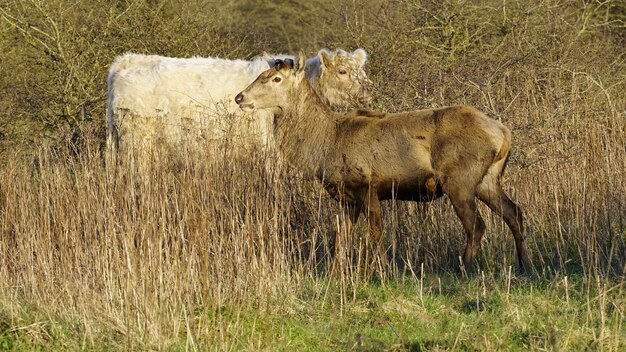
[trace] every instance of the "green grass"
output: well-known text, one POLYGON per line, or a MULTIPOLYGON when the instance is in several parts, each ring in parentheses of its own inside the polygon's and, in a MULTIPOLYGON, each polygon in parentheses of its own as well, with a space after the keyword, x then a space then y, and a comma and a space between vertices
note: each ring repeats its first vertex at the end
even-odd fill
MULTIPOLYGON (((188 325, 177 338, 164 344, 168 350, 184 350, 188 348, 210 349, 308 351, 330 350, 383 351, 462 350, 466 351, 503 350, 568 350, 572 351, 595 350, 623 350, 626 346, 625 296, 623 283, 588 281, 584 277, 529 280, 477 276, 468 280, 446 275, 440 277, 432 275, 413 282, 392 281, 389 285, 367 284, 349 294, 354 297, 347 301, 333 280, 312 281, 305 285, 297 296, 288 296, 265 307, 246 308, 234 306, 196 307, 192 320, 181 318, 181 325, 188 325)), ((16 319, 21 319, 18 329, 4 306, 0 318, 0 348, 5 349, 50 349, 54 350, 79 349, 89 346, 96 349, 124 348, 126 337, 102 325, 101 341, 84 341, 80 320, 62 320, 38 314, 36 310, 23 308, 16 319)), ((157 348, 146 335, 144 349, 157 348)))

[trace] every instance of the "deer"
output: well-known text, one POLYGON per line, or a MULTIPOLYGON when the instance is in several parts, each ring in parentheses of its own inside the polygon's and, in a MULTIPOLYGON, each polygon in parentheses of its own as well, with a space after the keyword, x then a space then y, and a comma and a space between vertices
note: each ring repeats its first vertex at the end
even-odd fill
POLYGON ((406 201, 429 202, 447 195, 463 227, 467 239, 459 269, 469 269, 481 245, 485 224, 478 210, 476 198, 481 201, 504 220, 514 236, 519 272, 530 269, 530 263, 525 243, 522 211, 502 189, 500 182, 511 147, 511 132, 507 127, 471 106, 453 106, 395 113, 387 113, 361 109, 345 112, 334 112, 315 92, 305 77, 306 55, 301 51, 295 60, 277 61, 274 67, 260 74, 257 79, 235 97, 235 101, 243 111, 266 109, 274 113, 273 133, 280 152, 287 161, 306 175, 318 179, 330 196, 343 204, 349 230, 362 213, 368 220, 370 239, 375 251, 380 255, 382 243, 382 224, 381 201, 393 199, 406 201))

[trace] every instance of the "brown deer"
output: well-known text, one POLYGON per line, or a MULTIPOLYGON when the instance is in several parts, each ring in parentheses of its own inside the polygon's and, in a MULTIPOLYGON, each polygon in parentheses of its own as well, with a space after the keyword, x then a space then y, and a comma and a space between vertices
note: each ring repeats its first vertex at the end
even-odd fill
POLYGON ((295 166, 319 179, 329 194, 345 204, 351 223, 357 222, 360 212, 368 217, 372 242, 376 248, 381 249, 381 200, 395 199, 428 202, 447 194, 461 222, 468 238, 462 258, 464 267, 468 268, 479 249, 485 226, 477 208, 476 197, 502 217, 512 232, 515 240, 520 272, 530 268, 523 235, 523 213, 501 188, 500 180, 511 145, 511 133, 504 125, 470 106, 458 106, 389 114, 363 110, 344 113, 333 112, 314 91, 305 77, 304 70, 306 58, 301 50, 295 64, 292 60, 285 60, 263 73, 234 99, 242 110, 271 109, 274 114, 274 133, 278 147, 284 156, 295 166))

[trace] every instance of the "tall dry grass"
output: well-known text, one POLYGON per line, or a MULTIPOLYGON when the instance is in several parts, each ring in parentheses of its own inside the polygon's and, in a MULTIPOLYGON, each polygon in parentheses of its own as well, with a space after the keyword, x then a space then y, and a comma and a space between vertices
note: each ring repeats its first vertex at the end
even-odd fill
MULTIPOLYGON (((267 171, 275 155, 232 156, 227 149, 221 154, 182 157, 171 162, 153 162, 148 170, 108 165, 102 149, 103 101, 97 101, 84 116, 102 116, 102 120, 71 123, 74 134, 55 131, 55 144, 25 157, 7 146, 0 171, 0 307, 7 316, 0 319, 23 329, 35 341, 48 341, 55 332, 43 324, 23 324, 19 321, 72 321, 65 329, 87 346, 104 344, 124 348, 164 348, 184 336, 188 347, 225 343, 243 329, 236 318, 227 322, 214 313, 228 307, 237 314, 250 307, 272 311, 294 309, 305 295, 324 295, 310 285, 338 288, 342 300, 351 301, 359 287, 370 283, 359 262, 356 243, 368 234, 363 222, 355 229, 355 238, 348 239, 337 204, 328 198, 317 182, 302 179, 295 170, 267 171), (334 262, 330 255, 337 246, 339 254, 334 262), (25 319, 30 314, 42 314, 41 318, 25 319)), ((296 47, 363 46, 370 52, 369 71, 377 86, 377 107, 389 111, 464 103, 476 106, 513 129, 514 144, 503 182, 508 193, 525 210, 527 243, 536 271, 546 278, 580 273, 591 286, 599 277, 623 282, 626 269, 626 105, 623 39, 613 33, 622 27, 610 25, 621 13, 608 2, 542 1, 533 5, 521 2, 491 1, 487 7, 451 1, 346 2, 326 6, 324 14, 341 21, 337 28, 319 28, 313 43, 303 39, 283 47, 262 40, 278 52, 296 47)), ((384 230, 391 266, 378 272, 382 284, 397 278, 416 278, 424 272, 454 271, 458 264, 458 253, 466 241, 459 222, 446 199, 429 204, 385 203, 384 230)), ((12 112, 1 120, 10 125, 13 117, 24 118, 28 109, 48 127, 58 127, 57 118, 80 115, 81 99, 96 99, 104 89, 106 63, 118 53, 112 33, 130 37, 131 28, 112 20, 105 25, 125 29, 119 33, 103 26, 111 47, 88 46, 97 53, 107 52, 89 70, 83 52, 72 57, 70 49, 85 43, 58 37, 68 60, 53 62, 64 67, 52 82, 37 85, 36 91, 60 98, 50 106, 35 98, 29 106, 24 95, 3 103, 12 112), (65 70, 89 77, 62 80, 65 70), (71 99, 53 90, 59 80, 71 99), (53 112, 58 102, 67 115, 53 112), (90 89, 80 94, 81 83, 90 89)), ((477 265, 489 274, 505 273, 516 262, 512 234, 485 206, 480 208, 488 226, 477 265)), ((157 21, 172 4, 142 13, 145 4, 131 6, 124 15, 143 16, 171 31, 179 21, 157 21)), ((147 36, 131 40, 151 49, 163 43, 146 39, 154 33, 142 26, 147 36)), ((159 37, 176 54, 178 42, 159 37)), ((238 46, 232 51, 239 56, 247 50, 238 46)), ((22 82, 3 80, 5 88, 22 82)), ((33 54, 26 46, 16 52, 33 54)), ((26 84, 14 93, 30 91, 26 84)))
MULTIPOLYGON (((336 285, 343 300, 351 301, 360 287, 369 283, 354 242, 368 235, 364 223, 355 230, 356 237, 349 242, 337 203, 328 198, 318 183, 302 179, 297 172, 287 169, 279 174, 266 171, 274 156, 226 157, 210 162, 194 157, 151 163, 149 169, 108 166, 96 142, 87 142, 77 155, 70 150, 42 150, 30 165, 17 160, 7 163, 0 175, 0 277, 3 306, 19 310, 26 308, 81 322, 74 333, 90 344, 110 343, 115 346, 165 347, 182 332, 192 344, 229 343, 206 315, 223 307, 253 308, 271 311, 288 309, 309 292, 309 285, 336 285), (334 245, 339 247, 338 256, 333 260, 334 245)), ((623 279, 626 260, 624 238, 624 159, 619 157, 625 145, 621 134, 604 126, 584 123, 549 141, 544 153, 563 155, 562 159, 547 158, 530 167, 513 160, 507 171, 505 186, 525 211, 528 244, 535 269, 545 277, 583 274, 591 284, 598 278, 623 279)), ((404 277, 415 279, 425 272, 454 271, 458 264, 458 254, 465 241, 459 222, 446 199, 429 204, 389 203, 385 205, 385 234, 391 266, 380 272, 381 281, 404 277)), ((504 274, 516 263, 512 235, 506 226, 483 206, 489 225, 477 265, 492 275, 504 274)), ((46 340, 46 329, 30 326, 37 338, 46 340)))

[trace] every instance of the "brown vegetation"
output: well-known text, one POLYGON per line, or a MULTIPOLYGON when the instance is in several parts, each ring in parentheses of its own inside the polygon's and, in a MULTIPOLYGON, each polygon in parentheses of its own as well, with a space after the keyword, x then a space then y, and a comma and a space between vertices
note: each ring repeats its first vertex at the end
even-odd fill
MULTIPOLYGON (((189 154, 173 171, 156 164, 144 175, 131 168, 108 174, 101 152, 105 137, 106 71, 115 56, 128 51, 183 57, 191 55, 248 58, 263 52, 294 52, 301 47, 311 54, 321 47, 365 48, 369 55, 366 69, 374 84, 374 106, 377 110, 400 111, 470 104, 512 129, 513 148, 502 185, 524 212, 530 259, 543 277, 561 279, 578 273, 586 285, 576 288, 581 292, 607 278, 622 283, 626 267, 626 94, 626 66, 623 1, 544 0, 540 1, 334 1, 316 0, 302 5, 285 1, 257 2, 149 1, 23 0, 0 3, 0 243, 0 326, 43 345, 59 332, 53 323, 71 320, 65 331, 84 347, 106 345, 123 349, 166 349, 175 339, 183 339, 189 348, 210 344, 231 347, 242 327, 214 316, 230 307, 234 316, 251 306, 267 312, 300 313, 297 307, 310 297, 324 299, 327 292, 337 291, 337 300, 325 299, 320 309, 341 311, 364 284, 355 247, 346 246, 346 223, 334 202, 315 183, 303 182, 295 172, 266 176, 264 159, 235 157, 226 152, 216 164, 204 164, 189 154), (331 236, 338 231, 338 266, 328 265, 331 236)), ((465 243, 459 223, 448 203, 391 202, 383 205, 385 245, 391 266, 383 271, 382 284, 393 278, 412 280, 424 273, 454 270, 458 264, 457 252, 465 243)), ((486 214, 487 230, 475 265, 488 276, 498 276, 515 261, 507 227, 498 219, 486 214)), ((623 306, 590 296, 583 310, 604 316, 607 311, 590 309, 603 304, 623 318, 623 306)), ((601 327, 588 328, 602 349, 601 327)))

